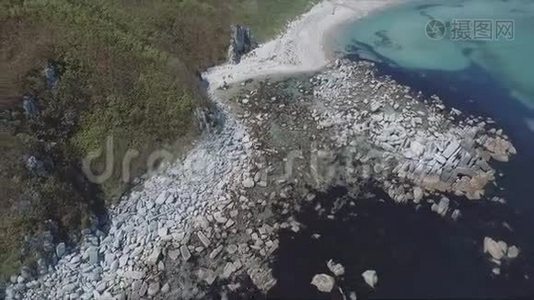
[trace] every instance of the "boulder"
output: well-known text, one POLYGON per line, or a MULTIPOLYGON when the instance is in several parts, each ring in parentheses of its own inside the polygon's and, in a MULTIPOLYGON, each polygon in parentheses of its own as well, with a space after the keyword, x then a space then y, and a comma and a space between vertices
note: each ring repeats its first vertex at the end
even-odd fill
POLYGON ((242 181, 243 187, 247 188, 251 188, 255 186, 255 184, 252 178, 248 177, 246 177, 245 179, 244 177, 243 183, 242 181))
POLYGON ((417 203, 419 203, 422 199, 424 194, 422 188, 418 187, 415 187, 413 191, 414 202, 417 203))
POLYGON ((311 284, 315 286, 320 292, 327 293, 331 292, 335 284, 335 282, 334 278, 326 274, 316 274, 312 279, 311 284))
POLYGON ((508 249, 507 253, 507 257, 511 259, 518 257, 520 251, 518 247, 514 246, 510 246, 508 249))
POLYGON ((339 277, 340 276, 344 275, 345 271, 345 270, 342 264, 336 263, 332 260, 332 259, 327 262, 327 266, 328 268, 334 275, 339 277))
POLYGON ((506 255, 507 251, 507 247, 506 243, 502 241, 498 242, 489 237, 485 237, 484 240, 484 253, 489 253, 493 259, 498 260, 500 260, 506 255))
POLYGON ((187 246, 184 245, 180 247, 180 252, 184 261, 187 261, 191 258, 191 254, 187 246))
POLYGON ((31 119, 37 117, 39 113, 39 109, 37 105, 37 101, 35 97, 33 96, 24 96, 22 106, 25 113, 28 118, 31 119))
POLYGON ((43 73, 45 77, 48 89, 54 89, 57 87, 59 80, 59 74, 57 66, 51 63, 48 63, 46 67, 44 68, 43 73))
POLYGON ((364 280, 370 287, 374 288, 378 282, 378 278, 377 274, 375 270, 368 270, 364 272, 363 271, 362 276, 364 280))
POLYGON ((62 258, 66 251, 66 247, 65 243, 61 242, 56 247, 56 254, 58 258, 62 258))
POLYGON ((148 287, 147 292, 149 296, 155 296, 158 292, 160 290, 160 286, 159 282, 153 282, 148 285, 148 287))
POLYGON ((159 259, 161 252, 161 248, 159 247, 155 247, 152 252, 148 258, 147 262, 151 265, 156 265, 159 259))

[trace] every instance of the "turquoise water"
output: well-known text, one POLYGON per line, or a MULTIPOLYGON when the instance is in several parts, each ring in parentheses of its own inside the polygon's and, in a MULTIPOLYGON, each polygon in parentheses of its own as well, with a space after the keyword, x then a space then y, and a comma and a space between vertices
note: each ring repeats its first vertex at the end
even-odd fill
MULTIPOLYGON (((498 189, 489 187, 487 199, 497 196, 507 199, 507 205, 499 205, 489 201, 473 202, 456 199, 465 218, 455 223, 439 222, 422 212, 414 214, 397 207, 375 209, 371 207, 372 212, 359 211, 358 216, 373 216, 367 222, 374 225, 356 224, 355 228, 380 228, 375 236, 360 232, 348 232, 334 236, 332 242, 324 244, 325 257, 346 257, 348 264, 360 269, 371 261, 380 269, 380 286, 370 297, 385 298, 393 297, 410 299, 445 298, 501 298, 513 296, 534 299, 534 189, 532 173, 534 169, 534 0, 416 0, 389 8, 342 27, 333 38, 333 50, 351 59, 376 61, 379 74, 390 76, 395 80, 427 95, 437 94, 447 106, 460 109, 464 114, 491 117, 509 136, 519 152, 509 163, 492 165, 505 176, 497 177, 498 189), (491 268, 481 250, 480 240, 484 236, 493 236, 518 244, 522 252, 520 259, 511 264, 504 275, 497 277, 490 276, 491 268), (483 40, 471 34, 470 40, 453 39, 456 31, 451 31, 455 20, 469 20, 490 20, 493 27, 492 40, 483 40), (385 241, 369 249, 353 246, 340 250, 330 250, 333 243, 351 235, 365 238, 361 240, 385 241), (513 39, 508 40, 505 35, 496 40, 496 21, 514 20, 513 39), (442 23, 445 31, 427 31, 427 25, 430 21, 442 23), (507 230, 505 223, 514 230, 507 230), (375 219, 385 220, 382 224, 375 219)), ((295 247, 295 253, 303 253, 306 247, 295 247)), ((352 228, 344 223, 339 228, 352 228)), ((296 286, 291 280, 288 288, 296 286)), ((295 268, 308 264, 301 262, 295 268)))
POLYGON ((380 12, 373 16, 343 27, 335 41, 335 50, 345 53, 351 52, 351 46, 357 45, 362 46, 361 55, 376 61, 386 60, 403 68, 426 70, 459 71, 467 69, 473 64, 481 67, 506 87, 511 97, 519 100, 530 109, 534 109, 534 1, 530 0, 428 0, 424 1, 411 1, 410 3, 380 12), (441 35, 427 35, 427 25, 432 19, 446 25, 446 35, 441 39, 435 39, 441 35), (507 32, 504 25, 509 23, 501 22, 498 30, 496 21, 514 20, 513 30, 507 32), (470 32, 458 27, 462 21, 455 22, 454 20, 469 20, 470 32), (490 20, 492 28, 485 30, 480 20, 490 20), (506 33, 513 33, 513 40, 507 40, 512 37, 506 33), (460 32, 466 33, 461 39, 460 32), (493 33, 490 39, 488 32, 493 33), (475 29, 475 21, 479 26, 475 29))

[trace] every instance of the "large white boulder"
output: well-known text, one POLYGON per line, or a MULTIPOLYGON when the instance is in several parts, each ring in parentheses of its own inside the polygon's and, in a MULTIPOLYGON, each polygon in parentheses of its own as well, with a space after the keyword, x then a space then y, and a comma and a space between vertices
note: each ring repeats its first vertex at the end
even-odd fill
POLYGON ((497 260, 501 260, 507 253, 508 248, 506 243, 502 241, 498 242, 489 237, 485 237, 484 240, 484 253, 489 253, 493 259, 497 260))
POLYGON ((378 282, 378 276, 376 271, 374 270, 368 270, 364 272, 363 271, 362 276, 367 284, 373 288, 375 287, 378 282))
POLYGON ((312 285, 316 286, 317 289, 321 292, 327 293, 331 292, 334 286, 335 282, 334 278, 333 277, 326 274, 318 274, 313 277, 313 278, 311 282, 312 285))

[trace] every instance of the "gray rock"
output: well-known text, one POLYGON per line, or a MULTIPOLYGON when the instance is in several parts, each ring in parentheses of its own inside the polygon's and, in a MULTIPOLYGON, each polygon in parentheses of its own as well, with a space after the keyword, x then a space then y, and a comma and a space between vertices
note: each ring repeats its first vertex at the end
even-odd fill
POLYGON ((217 276, 211 269, 201 268, 197 273, 198 278, 201 280, 205 281, 208 285, 212 285, 215 280, 216 280, 217 276))
POLYGON ((144 296, 147 292, 148 288, 148 284, 146 282, 142 282, 141 286, 140 287, 138 293, 140 297, 144 296))
POLYGON ((132 279, 137 280, 143 279, 145 275, 145 272, 141 271, 135 271, 129 270, 124 272, 124 277, 132 279))
POLYGON ((507 253, 507 257, 511 259, 517 258, 519 254, 520 251, 518 247, 514 246, 510 246, 508 249, 507 253))
POLYGON ((33 96, 24 96, 22 105, 25 113, 27 117, 31 119, 37 117, 39 113, 39 110, 37 104, 36 98, 33 96))
POLYGON ((251 188, 255 186, 255 183, 253 179, 249 177, 247 177, 243 180, 242 185, 243 183, 243 187, 247 188, 251 188))
POLYGON ((335 284, 335 282, 334 278, 326 274, 316 274, 312 279, 311 284, 315 286, 320 292, 326 293, 330 293, 332 290, 335 284))
POLYGON ((93 246, 87 249, 87 252, 88 262, 90 265, 94 265, 98 263, 99 259, 98 252, 98 248, 93 246))
POLYGON ((498 261, 500 260, 506 255, 507 251, 507 247, 506 243, 502 241, 498 242, 489 237, 485 237, 484 240, 484 253, 489 253, 492 258, 498 261))
POLYGON ((148 263, 152 265, 156 265, 158 261, 161 254, 161 248, 159 247, 155 247, 150 255, 147 260, 148 263))
POLYGON ((374 288, 378 282, 378 276, 375 270, 368 270, 364 272, 363 271, 362 276, 364 280, 370 287, 374 288))
POLYGON ((204 247, 208 248, 210 244, 210 241, 205 235, 202 231, 198 231, 200 232, 197 232, 197 236, 201 242, 204 246, 204 247))
POLYGON ((191 254, 187 246, 184 245, 180 247, 180 251, 183 259, 184 261, 188 261, 191 257, 191 254))
POLYGON ((66 247, 65 243, 61 242, 56 247, 56 254, 58 258, 62 258, 66 251, 66 247))
POLYGON ((42 177, 46 177, 50 175, 50 174, 46 167, 45 163, 41 160, 38 159, 34 156, 29 156, 26 161, 26 167, 33 175, 42 177))
POLYGON ((167 197, 171 196, 169 195, 171 194, 167 191, 162 191, 158 196, 155 201, 156 204, 161 205, 166 202, 167 197))
POLYGON ((230 45, 228 51, 228 59, 230 63, 238 64, 242 56, 253 50, 257 45, 249 27, 238 25, 233 25, 231 28, 231 38, 230 45))
POLYGON ((432 211, 433 211, 442 216, 445 216, 448 210, 450 200, 448 198, 444 197, 440 200, 439 204, 436 204, 432 205, 432 211))
POLYGON ((328 268, 334 275, 339 277, 340 276, 344 275, 345 271, 345 270, 342 264, 336 263, 331 259, 327 262, 327 266, 328 268))
POLYGON ((165 283, 162 287, 161 289, 161 293, 163 294, 167 294, 170 290, 170 286, 169 283, 165 283))
POLYGON ((50 63, 48 63, 46 67, 45 67, 43 71, 47 84, 48 89, 55 89, 57 86, 59 82, 59 76, 57 68, 54 64, 50 63))
POLYGON ((167 254, 169 258, 173 259, 171 260, 176 260, 180 254, 180 251, 178 250, 169 250, 167 254))
POLYGON ((414 202, 417 203, 419 203, 422 199, 424 194, 422 189, 419 187, 415 187, 413 191, 414 202))
POLYGON ((455 209, 452 214, 451 216, 454 221, 457 221, 458 219, 461 215, 461 214, 460 210, 456 209, 455 209))
POLYGON ((148 285, 148 287, 147 292, 149 296, 154 296, 159 292, 160 288, 160 283, 158 282, 153 282, 148 285))

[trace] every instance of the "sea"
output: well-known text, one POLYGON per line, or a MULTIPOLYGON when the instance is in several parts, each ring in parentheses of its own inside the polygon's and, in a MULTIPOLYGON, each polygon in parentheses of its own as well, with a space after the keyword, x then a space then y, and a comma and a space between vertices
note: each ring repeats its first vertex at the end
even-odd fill
POLYGON ((333 220, 318 216, 313 206, 319 202, 328 207, 340 199, 350 197, 342 187, 320 194, 313 205, 303 208, 297 218, 305 227, 299 232, 282 232, 280 246, 272 265, 278 284, 269 292, 268 298, 319 299, 348 299, 352 291, 361 299, 534 299, 534 0, 427 0, 411 1, 384 9, 354 22, 341 26, 328 42, 331 51, 340 57, 375 62, 380 75, 388 76, 429 96, 438 95, 449 108, 459 109, 463 114, 488 117, 495 121, 494 127, 503 129, 519 152, 510 162, 492 164, 498 170, 497 186, 490 187, 486 199, 477 202, 450 196, 463 214, 457 221, 441 217, 425 208, 396 204, 375 186, 366 187, 372 196, 353 200, 354 206, 344 207, 333 220), (485 235, 517 246, 522 250, 518 259, 503 264, 500 276, 492 273, 494 266, 483 252, 483 239, 485 235), (336 287, 331 294, 320 293, 310 283, 314 274, 329 272, 325 262, 331 259, 344 265, 347 273, 336 282, 336 287), (361 273, 369 269, 377 270, 379 281, 374 290, 364 283, 361 273), (504 197, 506 204, 489 201, 494 196, 504 197))

